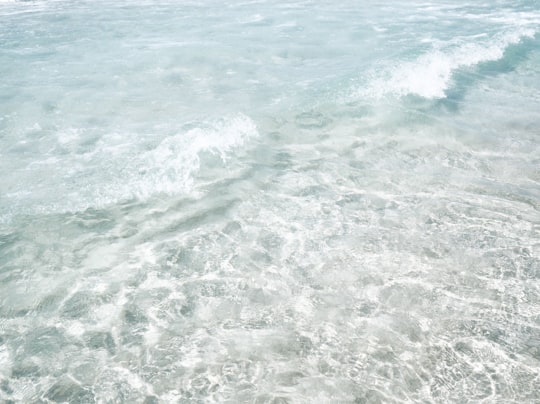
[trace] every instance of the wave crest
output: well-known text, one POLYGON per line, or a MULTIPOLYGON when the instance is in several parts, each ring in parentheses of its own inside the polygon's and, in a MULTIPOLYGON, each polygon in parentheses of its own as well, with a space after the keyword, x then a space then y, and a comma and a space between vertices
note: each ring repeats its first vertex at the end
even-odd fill
POLYGON ((199 124, 190 124, 191 128, 176 134, 159 138, 155 135, 127 134, 110 134, 101 136, 91 149, 83 153, 78 152, 79 145, 89 139, 90 135, 83 130, 69 130, 58 133, 54 157, 46 157, 32 162, 22 169, 27 184, 9 183, 10 192, 2 196, 8 200, 2 205, 11 207, 9 212, 0 212, 1 221, 16 214, 57 213, 82 211, 91 208, 99 208, 135 198, 145 200, 155 195, 188 193, 193 190, 196 176, 207 164, 202 160, 203 155, 218 156, 208 163, 221 166, 229 161, 230 156, 251 138, 258 136, 257 126, 249 117, 239 114, 232 117, 199 124))
POLYGON ((533 29, 523 28, 516 31, 497 36, 489 41, 474 43, 464 43, 447 47, 443 49, 434 49, 422 55, 413 61, 403 62, 396 65, 382 67, 377 73, 373 72, 369 75, 371 79, 367 85, 355 91, 355 97, 366 97, 378 99, 390 96, 402 97, 409 95, 414 95, 429 99, 440 99, 446 97, 446 93, 452 83, 452 76, 459 69, 474 66, 484 62, 496 61, 504 57, 504 53, 509 46, 517 44, 525 38, 532 38, 536 34, 533 29))

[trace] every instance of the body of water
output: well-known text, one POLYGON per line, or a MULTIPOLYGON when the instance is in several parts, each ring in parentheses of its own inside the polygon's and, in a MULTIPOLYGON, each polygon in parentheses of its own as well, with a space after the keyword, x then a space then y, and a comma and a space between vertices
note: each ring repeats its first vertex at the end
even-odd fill
POLYGON ((455 1, 204 0, 91 0, 0 1, 0 400, 7 402, 138 403, 242 402, 265 403, 540 403, 540 5, 537 0, 455 1))

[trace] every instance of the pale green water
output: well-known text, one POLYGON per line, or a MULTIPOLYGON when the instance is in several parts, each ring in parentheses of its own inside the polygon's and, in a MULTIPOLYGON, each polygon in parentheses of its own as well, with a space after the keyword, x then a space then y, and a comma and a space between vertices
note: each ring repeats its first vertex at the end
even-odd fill
POLYGON ((279 2, 63 1, 0 1, 0 400, 16 402, 182 402, 531 403, 540 402, 540 6, 534 1, 465 2, 345 2, 309 1, 279 2))

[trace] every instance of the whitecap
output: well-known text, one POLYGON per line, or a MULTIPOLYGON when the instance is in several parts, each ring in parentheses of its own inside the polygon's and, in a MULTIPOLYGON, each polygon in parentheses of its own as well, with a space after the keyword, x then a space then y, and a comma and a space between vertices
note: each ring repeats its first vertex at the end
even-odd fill
POLYGON ((170 195, 187 194, 194 190, 196 176, 205 165, 202 156, 214 156, 213 163, 222 166, 228 164, 234 153, 250 140, 258 135, 256 124, 247 115, 240 114, 211 121, 190 124, 189 128, 168 136, 161 134, 114 133, 100 136, 89 148, 80 148, 84 140, 93 136, 83 130, 69 129, 58 133, 58 148, 65 152, 52 158, 46 154, 39 160, 30 162, 23 170, 28 181, 34 182, 33 186, 24 186, 19 183, 10 183, 11 191, 3 197, 11 200, 5 206, 13 206, 11 212, 3 212, 0 218, 8 221, 13 214, 56 213, 81 211, 90 208, 99 208, 124 201, 135 199, 143 201, 160 194, 170 195))
POLYGON ((486 39, 476 36, 477 42, 463 42, 456 44, 435 47, 411 61, 405 61, 392 65, 386 65, 368 75, 370 79, 367 85, 355 90, 353 98, 372 98, 379 99, 389 96, 403 97, 409 95, 419 96, 428 99, 440 99, 446 97, 447 90, 451 87, 453 74, 460 69, 477 65, 484 62, 496 61, 504 57, 504 53, 509 46, 517 44, 525 38, 532 38, 536 32, 530 28, 521 28, 521 29, 486 39))

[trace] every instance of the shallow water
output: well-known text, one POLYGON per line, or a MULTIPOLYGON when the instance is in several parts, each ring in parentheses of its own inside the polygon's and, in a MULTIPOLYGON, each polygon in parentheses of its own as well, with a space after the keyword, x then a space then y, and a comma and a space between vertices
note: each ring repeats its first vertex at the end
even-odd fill
POLYGON ((540 11, 537 1, 398 1, 376 2, 284 1, 14 1, 0 1, 0 400, 18 402, 292 402, 421 403, 472 402, 531 403, 540 401, 540 11))

